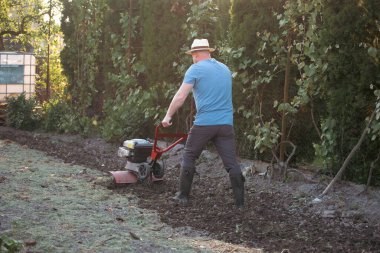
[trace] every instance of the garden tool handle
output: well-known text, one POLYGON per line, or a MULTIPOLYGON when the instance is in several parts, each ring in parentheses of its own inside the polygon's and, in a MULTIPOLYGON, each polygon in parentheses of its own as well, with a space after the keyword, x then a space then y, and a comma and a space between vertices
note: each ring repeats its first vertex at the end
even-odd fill
POLYGON ((161 122, 160 124, 156 126, 154 142, 152 151, 151 156, 152 160, 156 160, 160 158, 160 157, 163 153, 168 151, 181 142, 185 140, 186 140, 188 135, 184 133, 161 133, 160 134, 159 129, 162 125, 161 122), (157 142, 159 138, 166 138, 164 137, 176 138, 174 137, 180 138, 167 147, 162 149, 157 146, 157 142))

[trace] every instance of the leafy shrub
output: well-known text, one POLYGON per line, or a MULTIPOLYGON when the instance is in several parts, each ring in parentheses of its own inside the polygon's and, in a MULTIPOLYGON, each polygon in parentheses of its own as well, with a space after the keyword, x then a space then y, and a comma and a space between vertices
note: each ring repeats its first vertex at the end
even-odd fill
POLYGON ((24 92, 17 97, 8 97, 6 100, 8 104, 7 107, 7 125, 11 126, 17 129, 30 130, 34 130, 38 125, 40 117, 38 113, 35 109, 38 103, 32 98, 28 99, 27 100, 24 92))
POLYGON ((18 252, 20 251, 22 247, 22 243, 18 241, 11 239, 4 235, 0 236, 0 252, 9 253, 13 253, 18 252))
POLYGON ((62 133, 78 133, 84 136, 88 136, 92 134, 95 130, 97 125, 97 121, 96 117, 81 116, 79 112, 73 106, 69 104, 64 100, 51 100, 43 104, 42 109, 42 114, 41 127, 46 131, 54 131, 62 133))
POLYGON ((58 131, 66 133, 77 133, 82 135, 83 136, 89 136, 96 132, 97 121, 96 117, 91 118, 91 117, 81 115, 71 107, 69 107, 69 110, 65 113, 63 115, 61 119, 60 123, 58 127, 58 131))
POLYGON ((322 161, 323 169, 326 171, 333 168, 336 163, 337 157, 334 151, 337 144, 337 136, 335 131, 337 122, 331 118, 327 118, 321 122, 321 131, 322 129, 321 141, 319 144, 315 143, 313 145, 315 149, 316 160, 322 161))
POLYGON ((161 107, 152 105, 152 97, 155 92, 149 91, 145 91, 137 89, 129 94, 128 98, 118 98, 115 100, 108 100, 105 104, 105 113, 106 117, 102 126, 101 129, 102 136, 107 140, 117 140, 128 136, 137 137, 145 137, 150 132, 149 127, 153 130, 154 121, 159 120, 159 116, 162 116, 163 112, 161 107))
POLYGON ((51 100, 51 101, 44 103, 42 107, 43 111, 42 120, 42 126, 44 130, 49 131, 54 131, 65 132, 64 125, 64 121, 69 113, 70 113, 70 109, 68 104, 64 101, 60 100, 51 100))
MULTIPOLYGON (((125 80, 128 82, 118 82, 118 88, 115 99, 107 99, 103 107, 105 117, 100 128, 101 134, 106 140, 115 141, 128 137, 133 138, 142 138, 153 137, 154 129, 155 125, 158 124, 165 114, 168 106, 177 89, 176 85, 164 82, 150 87, 146 90, 141 87, 131 87, 135 81, 133 77, 128 76, 125 80)), ((184 125, 185 117, 181 114, 186 110, 180 109, 173 121, 174 125, 179 129, 184 125)))

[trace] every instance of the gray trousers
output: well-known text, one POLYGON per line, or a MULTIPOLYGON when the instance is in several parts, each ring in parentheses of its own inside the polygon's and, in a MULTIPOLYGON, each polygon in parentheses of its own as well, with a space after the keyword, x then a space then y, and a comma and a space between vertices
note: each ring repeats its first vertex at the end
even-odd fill
POLYGON ((199 157, 203 149, 208 142, 212 141, 216 148, 218 153, 222 160, 225 168, 228 173, 233 174, 240 174, 241 172, 240 166, 237 162, 236 158, 235 137, 233 126, 229 125, 198 126, 194 125, 190 130, 185 147, 183 156, 183 160, 181 165, 183 169, 191 168, 195 167, 195 162, 199 157))

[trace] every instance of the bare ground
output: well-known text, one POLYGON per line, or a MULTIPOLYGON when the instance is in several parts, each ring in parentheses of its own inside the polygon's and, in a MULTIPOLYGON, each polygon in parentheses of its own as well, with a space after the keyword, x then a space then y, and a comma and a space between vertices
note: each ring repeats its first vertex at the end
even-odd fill
MULTIPOLYGON (((218 157, 211 152, 205 152, 199 160, 197 167, 198 174, 195 178, 190 203, 184 207, 175 203, 171 199, 177 189, 181 149, 179 146, 164 156, 167 167, 164 182, 156 184, 136 184, 111 189, 116 194, 127 197, 131 194, 138 197, 138 207, 158 212, 161 221, 175 228, 186 231, 190 226, 189 235, 195 232, 234 245, 225 252, 241 252, 245 249, 263 248, 265 252, 280 252, 287 248, 291 252, 380 252, 380 190, 372 188, 368 193, 362 194, 364 187, 347 182, 340 182, 330 194, 323 198, 322 203, 312 203, 313 199, 320 194, 328 182, 326 178, 314 177, 315 182, 301 180, 296 175, 288 183, 270 182, 257 173, 265 164, 255 161, 241 161, 245 164, 255 164, 248 170, 246 186, 246 204, 244 210, 238 210, 233 207, 232 194, 228 178, 218 157)), ((100 139, 84 139, 79 136, 58 135, 18 131, 10 128, 0 127, 0 139, 14 141, 29 148, 41 150, 50 155, 61 158, 68 163, 81 165, 101 171, 119 170, 124 167, 125 161, 116 156, 118 145, 107 143, 100 139)))

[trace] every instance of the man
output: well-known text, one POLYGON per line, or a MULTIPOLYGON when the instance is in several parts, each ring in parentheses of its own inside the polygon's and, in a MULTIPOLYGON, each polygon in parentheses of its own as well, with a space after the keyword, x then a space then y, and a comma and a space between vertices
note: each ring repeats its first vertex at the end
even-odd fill
POLYGON ((211 140, 214 144, 218 152, 229 175, 235 199, 235 204, 239 207, 244 206, 244 179, 239 165, 236 160, 235 149, 235 141, 233 125, 232 82, 231 73, 227 66, 213 59, 210 54, 214 49, 209 47, 209 43, 207 39, 195 39, 190 50, 185 53, 192 55, 193 63, 187 71, 181 86, 173 98, 166 114, 162 122, 163 127, 167 127, 172 124, 171 120, 176 111, 181 107, 192 89, 197 110, 195 118, 194 124, 189 133, 185 147, 181 166, 179 191, 174 198, 185 204, 188 200, 195 171, 195 161, 200 155, 207 142, 211 140))

